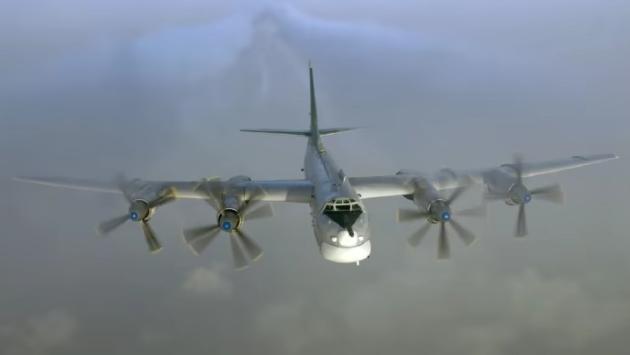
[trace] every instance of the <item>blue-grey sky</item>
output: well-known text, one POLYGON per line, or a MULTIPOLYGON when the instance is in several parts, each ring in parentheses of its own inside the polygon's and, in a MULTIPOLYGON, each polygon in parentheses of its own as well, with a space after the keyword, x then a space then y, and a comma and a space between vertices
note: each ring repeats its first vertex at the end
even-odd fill
MULTIPOLYGON (((324 262, 317 250, 306 206, 276 205, 276 217, 245 226, 266 251, 262 259, 245 272, 232 272, 228 242, 219 239, 201 257, 193 256, 181 240, 181 228, 207 223, 215 215, 204 202, 184 201, 163 207, 152 221, 165 247, 158 255, 148 255, 138 225, 125 226, 106 239, 97 237, 96 223, 127 210, 122 198, 29 186, 10 181, 16 175, 60 175, 107 179, 119 173, 153 179, 194 179, 245 174, 259 179, 300 177, 305 142, 299 139, 241 134, 238 128, 304 128, 308 121, 307 64, 310 59, 315 67, 321 126, 362 126, 363 130, 325 139, 331 151, 349 175, 390 174, 404 168, 430 173, 444 167, 457 168, 487 167, 508 161, 516 151, 533 160, 606 152, 627 156, 630 107, 630 3, 615 0, 455 1, 248 1, 218 2, 198 1, 5 1, 0 17, 0 269, 0 354, 97 354, 357 354, 625 354, 630 323, 630 287, 626 281, 630 268, 627 208, 629 170, 624 160, 530 181, 531 188, 560 181, 567 197, 563 207, 533 202, 528 211, 530 235, 522 241, 511 237, 517 210, 500 204, 490 206, 486 220, 466 223, 480 238, 468 249, 454 239, 452 260, 436 261, 435 237, 413 250, 405 241, 415 227, 395 224, 395 209, 412 205, 402 198, 366 202, 372 226, 373 255, 359 267, 324 262)), ((480 189, 469 192, 461 207, 479 202, 480 189)))

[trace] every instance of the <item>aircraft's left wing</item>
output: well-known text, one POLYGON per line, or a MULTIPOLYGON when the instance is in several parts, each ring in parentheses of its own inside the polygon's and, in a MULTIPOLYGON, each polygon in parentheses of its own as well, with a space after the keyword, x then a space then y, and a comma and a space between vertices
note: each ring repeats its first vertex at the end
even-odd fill
POLYGON ((385 175, 383 176, 355 177, 349 177, 350 183, 353 187, 361 199, 368 199, 385 197, 402 196, 412 194, 414 193, 413 177, 405 175, 385 175))
MULTIPOLYGON (((414 181, 418 178, 423 178, 437 190, 451 189, 471 184, 489 184, 496 175, 509 178, 514 176, 513 164, 503 164, 497 167, 467 171, 457 171, 446 169, 433 176, 426 176, 416 172, 403 171, 396 175, 364 177, 353 177, 349 179, 357 193, 364 199, 398 196, 403 196, 413 194, 416 187, 414 181)), ((585 156, 574 156, 570 158, 522 164, 522 177, 526 178, 550 174, 613 160, 619 157, 614 154, 601 154, 585 156)))

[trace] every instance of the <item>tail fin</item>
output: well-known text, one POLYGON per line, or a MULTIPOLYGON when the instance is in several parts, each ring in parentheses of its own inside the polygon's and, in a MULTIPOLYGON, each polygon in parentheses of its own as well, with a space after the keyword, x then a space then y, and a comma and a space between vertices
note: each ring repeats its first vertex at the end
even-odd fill
POLYGON ((309 78, 310 100, 310 137, 314 142, 318 142, 320 137, 320 133, 318 127, 318 122, 316 101, 315 94, 313 74, 313 69, 309 60, 309 78))
POLYGON ((241 129, 240 131, 245 132, 279 134, 292 135, 308 137, 314 142, 318 143, 321 136, 325 136, 356 129, 357 128, 342 128, 320 129, 318 127, 317 109, 314 86, 313 69, 309 61, 309 78, 310 100, 310 130, 296 130, 274 129, 241 129))

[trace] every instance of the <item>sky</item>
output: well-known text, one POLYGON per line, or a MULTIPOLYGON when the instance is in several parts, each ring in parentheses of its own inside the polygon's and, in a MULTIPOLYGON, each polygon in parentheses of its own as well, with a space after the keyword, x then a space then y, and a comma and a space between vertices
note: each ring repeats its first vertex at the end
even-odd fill
MULTIPOLYGON (((0 17, 0 293, 0 353, 9 355, 100 354, 419 354, 626 354, 630 321, 629 249, 627 197, 630 101, 630 3, 620 0, 343 1, 149 1, 5 0, 0 17), (119 173, 147 179, 197 180, 205 177, 246 175, 256 179, 300 179, 305 142, 301 138, 243 134, 239 128, 304 129, 308 124, 307 61, 314 63, 320 127, 357 126, 362 130, 324 139, 325 144, 349 176, 379 175, 409 169, 430 174, 443 168, 462 169, 497 166, 519 151, 528 160, 556 159, 578 154, 617 153, 622 160, 528 181, 529 188, 560 182, 566 195, 564 206, 535 201, 528 206, 529 236, 520 240, 512 237, 517 210, 501 203, 490 204, 486 220, 460 220, 479 237, 469 248, 453 238, 451 260, 437 261, 435 233, 414 249, 405 240, 418 226, 396 224, 395 210, 413 206, 402 198, 366 201, 372 229, 372 257, 359 266, 328 263, 319 254, 305 205, 275 204, 275 218, 246 224, 245 228, 265 250, 262 258, 245 271, 233 271, 227 238, 216 240, 201 257, 193 255, 181 239, 181 229, 213 222, 215 213, 202 201, 181 201, 162 207, 151 221, 165 249, 153 256, 147 252, 139 226, 127 224, 107 238, 98 236, 95 225, 127 210, 123 198, 19 184, 11 177, 25 175, 111 179, 119 173)), ((457 203, 462 209, 479 203, 482 189, 472 189, 457 203)))

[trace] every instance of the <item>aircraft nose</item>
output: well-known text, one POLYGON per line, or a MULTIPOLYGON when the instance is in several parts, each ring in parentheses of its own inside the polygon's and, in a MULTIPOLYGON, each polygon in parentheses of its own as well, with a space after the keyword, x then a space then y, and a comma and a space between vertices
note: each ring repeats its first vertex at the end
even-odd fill
POLYGON ((344 231, 339 231, 336 237, 337 239, 338 245, 344 247, 353 247, 358 245, 365 239, 361 236, 359 236, 355 231, 354 235, 350 235, 350 233, 346 230, 342 230, 344 231))

